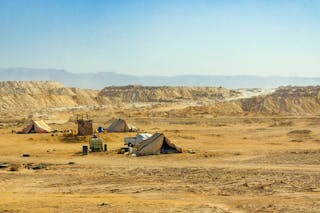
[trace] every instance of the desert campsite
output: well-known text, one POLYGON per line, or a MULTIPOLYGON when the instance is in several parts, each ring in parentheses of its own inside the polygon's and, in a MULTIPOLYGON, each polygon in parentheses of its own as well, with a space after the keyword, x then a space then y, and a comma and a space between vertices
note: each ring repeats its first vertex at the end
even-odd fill
POLYGON ((0 213, 205 213, 320 213, 320 0, 272 1, 233 0, 229 1, 203 0, 0 0, 0 213))
MULTIPOLYGON (((141 212, 151 212, 155 206, 163 211, 228 212, 282 211, 289 212, 316 212, 319 208, 320 173, 319 168, 320 146, 319 87, 288 87, 277 89, 263 96, 258 91, 256 97, 243 98, 243 91, 215 89, 217 96, 213 96, 208 105, 192 105, 193 99, 188 97, 182 104, 180 98, 176 101, 153 104, 139 108, 131 107, 131 103, 122 99, 123 108, 102 107, 115 97, 96 92, 102 102, 91 102, 92 105, 100 104, 100 108, 92 109, 90 105, 72 110, 67 107, 64 111, 45 108, 39 103, 37 112, 31 115, 28 108, 19 108, 19 99, 13 103, 2 99, 3 106, 10 105, 10 107, 1 111, 0 148, 0 209, 4 211, 17 211, 28 212, 31 208, 38 212, 54 211, 65 212, 69 211, 118 212, 134 211, 141 212), (114 132, 107 129, 115 123, 135 125, 139 132, 128 131, 127 125, 118 125, 123 129, 114 132), (234 97, 230 100, 215 101, 219 93, 226 97, 234 97), (11 112, 13 108, 21 110, 19 114, 11 112), (105 131, 97 131, 101 126, 105 131), (279 97, 284 97, 279 103, 279 97), (293 104, 298 100, 300 104, 293 104)), ((41 91, 44 98, 49 97, 46 87, 51 89, 58 84, 47 82, 15 82, 28 90, 41 91)), ((68 94, 63 94, 56 97, 68 103, 68 94)), ((9 81, 5 87, 16 87, 9 81)), ((156 88, 144 87, 151 92, 156 88)), ((84 91, 79 90, 79 99, 84 91)), ((193 88, 186 87, 184 93, 193 88)), ((30 101, 30 107, 34 108, 34 103, 30 101)), ((52 102, 52 107, 58 103, 52 102)), ((160 92, 162 87, 156 89, 160 92)))

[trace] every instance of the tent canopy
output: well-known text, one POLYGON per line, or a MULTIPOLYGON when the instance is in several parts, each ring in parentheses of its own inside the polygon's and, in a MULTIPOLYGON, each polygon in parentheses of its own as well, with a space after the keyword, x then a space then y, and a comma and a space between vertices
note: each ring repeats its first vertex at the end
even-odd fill
POLYGON ((148 155, 162 154, 175 153, 181 153, 182 149, 173 143, 166 137, 165 137, 163 133, 156 133, 147 139, 139 142, 135 145, 136 151, 137 156, 148 155))
POLYGON ((29 133, 48 133, 52 131, 51 127, 47 125, 44 121, 40 120, 41 121, 31 121, 33 122, 21 131, 26 134, 29 133))
POLYGON ((108 132, 130 132, 135 131, 136 128, 132 126, 128 125, 126 121, 122 119, 118 119, 114 121, 107 129, 108 132))
POLYGON ((153 134, 145 133, 140 133, 136 135, 136 143, 137 143, 141 141, 145 140, 153 136, 151 135, 153 134))

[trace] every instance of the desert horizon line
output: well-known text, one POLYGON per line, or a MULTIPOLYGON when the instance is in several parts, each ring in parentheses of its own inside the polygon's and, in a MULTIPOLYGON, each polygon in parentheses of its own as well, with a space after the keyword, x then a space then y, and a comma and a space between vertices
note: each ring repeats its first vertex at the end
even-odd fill
POLYGON ((169 77, 167 78, 174 77, 187 76, 208 77, 216 77, 214 76, 221 77, 246 77, 267 78, 307 78, 305 79, 314 78, 320 78, 320 74, 319 76, 310 76, 288 75, 270 75, 248 74, 232 74, 228 75, 224 74, 203 74, 189 73, 174 75, 154 75, 146 74, 148 75, 123 73, 118 71, 95 71, 89 72, 91 71, 83 72, 78 72, 71 70, 63 68, 44 68, 22 67, 0 67, 0 72, 4 70, 17 70, 22 71, 23 69, 26 71, 61 71, 73 74, 106 74, 106 73, 122 75, 128 76, 145 77, 169 77))

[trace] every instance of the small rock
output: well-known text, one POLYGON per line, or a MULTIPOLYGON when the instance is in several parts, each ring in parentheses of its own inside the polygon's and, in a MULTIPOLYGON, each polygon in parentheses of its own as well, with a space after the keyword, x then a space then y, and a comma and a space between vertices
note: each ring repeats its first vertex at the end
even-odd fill
POLYGON ((196 154, 196 151, 194 150, 188 150, 188 153, 192 154, 196 154))
POLYGON ((12 164, 9 169, 9 171, 18 171, 20 167, 20 165, 16 164, 12 164))
POLYGON ((30 154, 22 154, 22 157, 30 157, 30 154))

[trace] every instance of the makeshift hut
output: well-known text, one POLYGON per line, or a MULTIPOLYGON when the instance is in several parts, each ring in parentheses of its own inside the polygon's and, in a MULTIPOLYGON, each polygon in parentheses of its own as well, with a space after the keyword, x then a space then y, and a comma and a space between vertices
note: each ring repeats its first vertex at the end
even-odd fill
POLYGON ((43 121, 42 120, 38 121, 33 120, 30 125, 29 125, 25 128, 22 130, 22 133, 26 134, 31 133, 48 133, 52 131, 52 129, 43 121))
POLYGON ((137 143, 134 147, 136 151, 136 155, 138 156, 149 155, 163 154, 176 153, 181 153, 183 149, 179 147, 173 143, 166 137, 165 137, 163 133, 156 133, 149 138, 145 140, 143 140, 137 143))
POLYGON ((92 135, 93 133, 93 124, 92 120, 86 119, 88 120, 82 119, 77 119, 78 129, 78 135, 92 135))
POLYGON ((107 129, 108 132, 132 132, 136 131, 136 128, 134 126, 128 125, 126 121, 122 119, 118 119, 114 121, 107 129))

